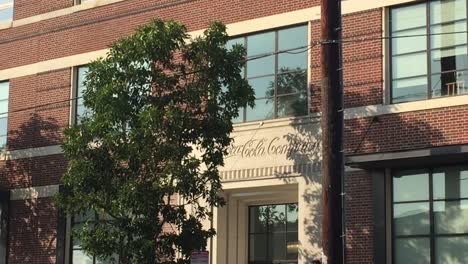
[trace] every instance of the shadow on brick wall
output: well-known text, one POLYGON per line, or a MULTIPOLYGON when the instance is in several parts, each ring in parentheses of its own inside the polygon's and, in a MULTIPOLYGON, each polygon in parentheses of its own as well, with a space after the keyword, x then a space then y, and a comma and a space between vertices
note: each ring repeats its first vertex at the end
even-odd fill
MULTIPOLYGON (((25 263, 55 263, 56 234, 57 222, 57 210, 53 203, 53 198, 27 199, 16 197, 19 199, 10 201, 10 212, 8 246, 8 264, 25 263)), ((17 130, 9 131, 10 136, 8 142, 9 149, 15 150, 7 160, 1 173, 6 185, 12 188, 26 188, 34 186, 40 186, 44 177, 49 177, 50 172, 56 170, 56 164, 47 161, 42 157, 30 158, 31 153, 21 148, 35 146, 36 142, 39 146, 57 145, 60 140, 60 127, 55 119, 42 117, 39 113, 33 113, 27 122, 22 124, 17 130), (19 153, 25 158, 18 159, 14 157, 19 153)), ((30 198, 25 195, 32 192, 24 191, 25 197, 30 198)), ((38 195, 33 190, 33 197, 38 195)))

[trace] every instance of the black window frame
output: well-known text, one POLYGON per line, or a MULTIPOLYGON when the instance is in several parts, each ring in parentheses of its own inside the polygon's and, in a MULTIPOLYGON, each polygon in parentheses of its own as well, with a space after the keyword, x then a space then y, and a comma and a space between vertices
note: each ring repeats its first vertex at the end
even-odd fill
MULTIPOLYGON (((268 237, 273 233, 269 233, 268 228, 269 225, 267 223, 267 227, 264 233, 255 233, 251 232, 251 227, 250 222, 251 216, 250 209, 255 207, 270 206, 279 206, 277 205, 285 206, 294 205, 299 211, 299 204, 296 202, 289 202, 285 203, 264 204, 248 205, 248 219, 247 223, 248 227, 247 238, 247 263, 250 264, 277 264, 275 263, 282 264, 297 264, 299 259, 293 260, 281 260, 273 262, 265 261, 250 261, 250 254, 251 256, 250 247, 250 236, 257 234, 266 234, 267 247, 266 245, 267 250, 266 255, 268 260, 268 237)), ((288 233, 287 228, 287 212, 286 210, 285 231, 284 230, 285 237, 288 233)), ((296 231, 291 231, 290 234, 295 232, 299 235, 299 227, 296 231)), ((299 236, 297 240, 299 241, 299 236)), ((286 238, 285 241, 286 243, 286 238)))
MULTIPOLYGON (((432 92, 433 87, 432 80, 432 76, 444 73, 451 73, 464 72, 468 75, 468 68, 442 72, 432 73, 431 64, 431 52, 435 50, 442 50, 442 48, 431 48, 431 26, 438 25, 442 25, 466 20, 467 28, 468 30, 468 2, 467 5, 465 19, 451 21, 434 24, 431 24, 431 2, 435 2, 440 0, 422 0, 420 1, 412 2, 393 6, 389 8, 388 17, 388 31, 389 41, 387 42, 389 59, 387 61, 390 67, 387 75, 389 82, 388 86, 390 91, 386 94, 390 95, 388 101, 391 104, 403 103, 421 101, 437 98, 441 98, 468 95, 468 93, 439 96, 433 97, 432 92), (394 90, 393 85, 393 52, 392 37, 394 32, 392 30, 392 10, 407 7, 416 6, 425 3, 426 17, 425 31, 426 33, 426 46, 425 50, 426 56, 427 73, 423 75, 398 78, 394 80, 402 80, 421 77, 426 77, 427 81, 427 88, 426 90, 427 94, 426 98, 422 99, 411 100, 398 102, 394 102, 393 94, 394 90)), ((466 46, 468 55, 468 33, 466 46)), ((453 45, 452 47, 464 46, 462 45, 453 45)), ((417 52, 409 52, 405 54, 419 53, 417 52)))
POLYGON ((468 233, 435 234, 435 225, 434 202, 468 201, 468 197, 464 198, 456 198, 434 199, 433 186, 433 175, 438 172, 438 170, 450 168, 460 168, 460 171, 464 170, 468 170, 468 165, 454 165, 450 166, 436 166, 420 169, 416 168, 400 169, 391 170, 390 199, 391 208, 390 206, 391 238, 391 248, 392 264, 402 264, 400 263, 396 263, 396 248, 395 243, 398 238, 425 238, 429 239, 430 260, 430 264, 436 264, 436 251, 435 253, 436 245, 436 238, 443 237, 468 237, 468 233), (396 235, 395 232, 394 209, 394 204, 423 203, 429 203, 429 234, 419 235, 396 235), (397 172, 404 172, 406 171, 416 171, 423 172, 428 174, 428 183, 429 187, 428 192, 429 195, 428 200, 417 200, 394 202, 394 186, 393 182, 394 176, 397 172))
MULTIPOLYGON (((278 44, 278 31, 301 27, 307 27, 307 45, 310 45, 309 40, 309 35, 310 35, 308 23, 300 23, 298 24, 290 25, 282 27, 273 28, 240 35, 232 37, 231 40, 238 39, 243 39, 244 47, 247 51, 248 45, 248 38, 257 35, 265 33, 274 32, 275 35, 274 40, 274 54, 270 56, 274 56, 274 73, 272 74, 260 75, 252 77, 247 77, 247 62, 245 65, 243 71, 243 77, 247 80, 273 76, 273 81, 275 86, 274 91, 274 95, 271 97, 259 97, 254 100, 259 100, 272 98, 274 99, 273 114, 272 118, 257 119, 251 120, 247 120, 247 111, 255 111, 255 108, 244 107, 239 109, 240 113, 239 118, 242 120, 236 120, 233 124, 242 124, 251 122, 255 122, 279 119, 280 118, 291 118, 305 116, 310 116, 310 96, 309 71, 310 63, 308 53, 309 48, 305 47, 306 61, 306 68, 303 70, 306 78, 306 88, 305 94, 307 98, 306 115, 297 115, 278 116, 278 97, 284 97, 303 94, 300 92, 277 95, 277 87, 278 75, 292 73, 301 72, 296 70, 279 73, 278 70, 278 60, 279 54, 277 54, 279 49, 278 44)), ((264 55, 254 55, 251 57, 247 54, 246 60, 253 59, 257 57, 261 57, 264 55)), ((292 51, 298 51, 297 47, 289 50, 292 51)))

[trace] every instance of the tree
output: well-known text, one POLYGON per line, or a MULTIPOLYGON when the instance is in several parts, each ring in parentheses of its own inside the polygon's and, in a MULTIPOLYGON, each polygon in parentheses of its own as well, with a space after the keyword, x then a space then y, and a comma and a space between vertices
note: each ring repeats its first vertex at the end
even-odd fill
POLYGON ((204 250, 208 239, 214 235, 216 231, 202 227, 202 221, 211 219, 210 207, 223 205, 224 201, 219 195, 221 184, 218 168, 224 164, 223 157, 232 140, 229 135, 233 128, 231 120, 237 116, 239 107, 253 106, 254 96, 253 90, 241 76, 241 70, 244 64, 245 51, 239 44, 230 49, 225 48, 228 37, 223 24, 213 22, 202 36, 190 40, 184 26, 175 22, 165 22, 156 20, 137 29, 135 34, 117 41, 111 47, 107 57, 96 60, 90 64, 85 83, 86 89, 83 94, 84 104, 88 111, 77 124, 67 129, 62 147, 69 162, 68 169, 62 180, 64 191, 57 196, 57 203, 68 215, 83 215, 90 210, 95 212, 99 221, 88 221, 72 232, 86 252, 101 259, 108 259, 117 254, 121 263, 188 263, 192 250, 204 250), (183 202, 177 205, 169 201, 174 197, 183 202))

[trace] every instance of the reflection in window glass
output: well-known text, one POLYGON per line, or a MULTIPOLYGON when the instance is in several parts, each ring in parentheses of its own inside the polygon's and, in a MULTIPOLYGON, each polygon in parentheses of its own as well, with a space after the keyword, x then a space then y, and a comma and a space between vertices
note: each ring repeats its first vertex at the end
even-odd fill
POLYGON ((6 147, 8 130, 8 110, 9 88, 9 83, 8 81, 6 82, 0 82, 0 149, 4 149, 6 147))
POLYGON ((13 20, 13 16, 14 4, 13 0, 0 0, 0 24, 3 23, 10 22, 13 20))
POLYGON ((85 113, 86 109, 83 103, 84 102, 83 97, 83 93, 86 88, 84 83, 86 78, 86 74, 88 70, 88 67, 84 66, 82 67, 77 68, 77 73, 76 94, 75 92, 76 100, 75 105, 76 107, 75 120, 79 120, 80 117, 85 113))
POLYGON ((468 167, 453 167, 431 169, 426 172, 416 171, 401 171, 393 173, 393 235, 393 240, 395 264, 418 263, 468 263, 468 223, 465 219, 468 219, 468 167))
POLYGON ((298 209, 297 204, 282 204, 278 205, 273 205, 253 206, 249 207, 249 264, 264 263, 262 264, 283 263, 297 263, 298 259, 298 223, 297 219, 298 209))
POLYGON ((245 76, 255 91, 256 101, 256 105, 253 110, 252 108, 242 109, 241 116, 232 122, 253 121, 292 116, 300 116, 308 114, 307 82, 307 53, 305 48, 307 45, 307 26, 298 26, 279 30, 256 34, 241 38, 237 38, 230 40, 227 44, 228 49, 235 44, 240 44, 245 45, 247 52, 247 61, 246 65, 245 76), (287 97, 282 97, 282 95, 290 95, 287 97))
POLYGON ((444 1, 436 0, 425 3, 395 8, 391 9, 391 54, 392 102, 396 103, 426 99, 432 97, 450 96, 468 93, 468 78, 467 33, 466 0, 450 0, 444 1), (401 37, 409 35, 420 35, 411 37, 401 37), (429 24, 426 18, 427 13, 429 17, 429 24), (422 35, 426 35, 430 38, 427 42, 427 37, 422 35))

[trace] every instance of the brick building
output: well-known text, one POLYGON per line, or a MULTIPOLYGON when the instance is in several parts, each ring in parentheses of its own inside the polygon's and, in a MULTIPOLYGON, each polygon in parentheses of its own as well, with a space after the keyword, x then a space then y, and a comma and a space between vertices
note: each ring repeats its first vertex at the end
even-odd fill
MULTIPOLYGON (((197 35, 213 20, 225 22, 233 42, 245 44, 249 56, 294 50, 247 63, 245 75, 256 91, 257 105, 256 109, 243 109, 234 130, 235 141, 222 172, 227 207, 215 209, 214 225, 219 233, 209 244, 211 263, 307 263, 321 258, 320 239, 320 150, 319 146, 320 70, 320 47, 313 44, 320 40, 320 0, 52 0, 46 1, 0 0, 0 140, 3 150, 0 156, 0 263, 100 263, 92 257, 84 256, 70 236, 70 228, 81 219, 59 215, 52 198, 59 188, 59 180, 67 165, 59 147, 63 131, 82 111, 81 100, 73 100, 84 88, 81 82, 89 62, 106 54, 109 43, 134 31, 135 27, 156 18, 177 20, 185 24, 192 35, 197 35), (299 79, 293 86, 287 81, 290 76, 299 79)), ((345 92, 346 195, 347 263, 468 263, 468 105, 467 0, 414 1, 410 0, 343 0, 344 70, 345 92)))

